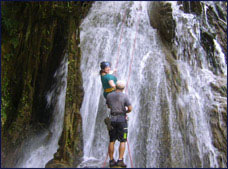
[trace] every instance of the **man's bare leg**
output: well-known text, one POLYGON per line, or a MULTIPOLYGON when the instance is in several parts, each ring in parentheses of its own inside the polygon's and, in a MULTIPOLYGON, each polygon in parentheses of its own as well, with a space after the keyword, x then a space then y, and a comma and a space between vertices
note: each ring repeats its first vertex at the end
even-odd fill
POLYGON ((123 160, 123 158, 125 150, 125 142, 121 142, 119 146, 119 160, 123 160))
POLYGON ((109 151, 108 149, 110 160, 113 160, 114 148, 114 146, 115 142, 110 142, 109 147, 109 151))

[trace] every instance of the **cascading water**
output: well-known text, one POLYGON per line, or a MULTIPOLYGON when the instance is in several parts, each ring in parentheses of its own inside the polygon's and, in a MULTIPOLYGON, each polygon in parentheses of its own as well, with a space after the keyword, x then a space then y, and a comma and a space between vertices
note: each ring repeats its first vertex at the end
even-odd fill
MULTIPOLYGON (((177 99, 177 104, 186 114, 187 125, 188 129, 186 130, 180 129, 176 130, 175 128, 178 124, 173 123, 171 137, 173 150, 172 154, 178 150, 174 146, 179 144, 178 137, 174 134, 179 131, 183 133, 179 136, 179 140, 183 140, 187 139, 189 146, 182 141, 183 148, 179 149, 179 153, 185 154, 182 166, 186 165, 192 167, 219 167, 217 159, 218 151, 212 144, 212 135, 209 123, 209 111, 211 110, 214 103, 214 97, 211 91, 210 83, 215 81, 216 77, 210 69, 211 66, 207 59, 206 53, 200 43, 200 20, 192 14, 186 14, 180 9, 176 2, 171 2, 173 10, 173 17, 177 23, 176 32, 175 47, 177 51, 177 56, 181 56, 178 60, 178 65, 180 69, 180 74, 181 80, 186 83, 181 85, 181 92, 177 99), (192 159, 185 157, 189 155, 192 159)), ((225 57, 217 40, 214 40, 215 48, 215 53, 214 55, 219 64, 221 74, 227 76, 227 66, 225 62, 225 57)), ((175 119, 174 114, 171 114, 171 119, 175 119)), ((180 155, 171 157, 178 159, 180 155)))
POLYGON ((57 70, 54 75, 54 78, 56 78, 56 83, 52 88, 47 94, 46 96, 47 102, 47 106, 51 106, 52 105, 54 107, 53 112, 53 114, 50 126, 48 130, 46 130, 35 137, 30 139, 28 142, 24 152, 25 152, 24 158, 20 160, 16 166, 16 167, 23 168, 44 168, 47 162, 52 159, 55 152, 57 151, 58 147, 58 141, 61 135, 62 131, 63 120, 65 107, 65 100, 67 80, 67 57, 65 56, 60 66, 57 70))
MULTIPOLYGON (((100 64, 103 61, 110 61, 114 67, 116 62, 121 35, 121 28, 123 25, 123 33, 119 51, 119 62, 117 70, 117 78, 120 80, 127 80, 131 57, 133 56, 132 70, 127 93, 133 106, 133 111, 129 114, 128 131, 128 141, 130 146, 134 167, 194 167, 199 166, 218 167, 217 157, 218 151, 212 144, 211 130, 208 121, 208 117, 207 113, 211 108, 213 100, 213 95, 210 90, 209 84, 215 77, 208 67, 206 58, 206 54, 200 44, 199 29, 199 21, 191 14, 186 14, 179 10, 177 2, 172 2, 173 16, 177 23, 175 44, 178 58, 176 63, 180 74, 180 93, 175 95, 175 101, 166 74, 166 67, 170 64, 167 60, 162 43, 158 34, 157 30, 151 27, 148 15, 148 2, 95 2, 92 7, 90 12, 81 25, 80 40, 80 46, 82 53, 81 68, 83 80, 84 94, 83 104, 80 111, 83 119, 83 123, 84 157, 82 163, 77 167, 101 167, 107 154, 108 148, 109 138, 107 130, 103 120, 107 115, 109 111, 105 104, 105 100, 103 96, 103 91, 99 74, 100 64), (182 110, 182 122, 176 110, 182 110), (126 9, 127 15, 124 23, 121 22, 124 15, 126 9), (188 53, 191 53, 191 57, 186 57, 188 53), (135 49, 134 48, 134 40, 136 40, 135 49)), ((215 41, 216 47, 222 72, 226 75, 226 70, 227 66, 220 45, 215 41)), ((127 148, 124 156, 128 167, 131 166, 127 148)), ((116 160, 118 156, 118 143, 116 143, 114 156, 116 160)))

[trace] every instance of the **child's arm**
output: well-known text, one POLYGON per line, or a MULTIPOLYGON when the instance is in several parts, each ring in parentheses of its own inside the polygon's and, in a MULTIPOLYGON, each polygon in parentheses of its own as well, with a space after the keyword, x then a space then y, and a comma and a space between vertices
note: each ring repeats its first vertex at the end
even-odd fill
POLYGON ((117 71, 117 69, 113 69, 115 70, 111 70, 110 73, 111 74, 115 74, 117 71))

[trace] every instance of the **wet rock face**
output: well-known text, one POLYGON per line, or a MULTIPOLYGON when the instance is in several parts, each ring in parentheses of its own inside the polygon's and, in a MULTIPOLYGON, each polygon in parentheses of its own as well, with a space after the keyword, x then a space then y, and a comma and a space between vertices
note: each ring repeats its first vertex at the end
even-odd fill
POLYGON ((212 66, 215 71, 213 72, 217 72, 217 68, 220 66, 217 63, 216 58, 214 56, 214 52, 215 48, 213 40, 215 37, 215 35, 206 31, 201 30, 201 43, 207 54, 207 58, 209 62, 212 66))
MULTIPOLYGON (((178 2, 179 6, 185 13, 189 14, 201 22, 199 26, 200 30, 200 43, 205 51, 209 69, 214 73, 215 77, 215 81, 210 83, 211 90, 213 97, 212 104, 212 109, 208 110, 209 119, 208 119, 212 137, 212 143, 214 147, 218 150, 218 154, 217 159, 219 167, 223 167, 226 168, 227 158, 227 77, 222 69, 221 64, 216 47, 217 42, 221 46, 222 54, 224 52, 226 64, 227 62, 227 37, 226 33, 227 29, 227 19, 226 21, 227 13, 227 7, 225 3, 221 2, 216 2, 214 7, 210 4, 199 2, 178 2)), ((202 158, 197 154, 193 152, 199 152, 198 147, 190 142, 189 143, 189 139, 188 132, 189 126, 186 126, 186 110, 177 104, 175 112, 178 118, 178 123, 181 127, 181 133, 186 144, 191 146, 189 150, 185 150, 191 158, 187 161, 185 165, 193 167, 211 167, 211 162, 209 154, 204 154, 202 158)), ((181 86, 177 85, 178 79, 178 74, 180 74, 180 70, 176 69, 174 64, 178 58, 178 57, 171 55, 171 51, 169 51, 172 47, 168 44, 166 55, 167 61, 171 64, 170 68, 167 63, 165 69, 169 85, 172 90, 171 92, 173 96, 174 106, 176 103, 176 93, 181 93, 177 91, 179 91, 181 86)), ((154 16, 150 16, 151 26, 157 28, 159 23, 155 22, 154 16)), ((158 16, 155 6, 157 7, 158 5, 151 6, 150 9, 154 9, 154 14, 158 16)), ((158 4, 162 2, 155 2, 151 4, 158 4)), ((177 166, 182 166, 179 163, 177 166)), ((172 167, 176 165, 173 163, 172 167)))
POLYGON ((227 23, 226 19, 227 15, 226 8, 227 8, 225 3, 221 2, 215 2, 215 6, 214 9, 211 5, 205 4, 204 3, 205 8, 203 9, 204 11, 204 15, 201 15, 202 24, 201 26, 200 35, 201 39, 201 43, 204 49, 207 54, 207 61, 208 59, 210 69, 216 74, 223 73, 223 72, 220 67, 217 54, 215 50, 216 45, 213 40, 215 40, 220 44, 223 54, 224 52, 226 64, 227 62, 227 33, 226 35, 227 29, 227 23))
POLYGON ((225 167, 223 162, 227 163, 227 83, 225 78, 217 78, 215 82, 211 82, 210 86, 211 84, 212 91, 214 95, 214 99, 215 103, 213 104, 213 108, 210 113, 210 124, 212 131, 213 138, 213 142, 214 146, 218 149, 220 153, 218 157, 217 157, 219 164, 220 167, 225 167))
POLYGON ((227 15, 226 10, 223 12, 221 12, 222 5, 226 6, 224 2, 224 4, 216 4, 218 10, 219 9, 218 16, 211 6, 209 6, 206 14, 207 14, 206 16, 208 20, 208 26, 207 25, 203 25, 207 28, 209 26, 208 31, 209 32, 214 33, 216 36, 218 41, 222 48, 222 50, 226 57, 226 64, 227 62, 227 23, 226 19, 227 15))
POLYGON ((68 52, 69 70, 67 85, 67 91, 66 110, 62 135, 60 140, 58 153, 55 155, 55 159, 47 164, 51 167, 73 167, 73 160, 77 161, 82 155, 82 122, 79 110, 83 96, 80 67, 80 56, 79 39, 75 40, 79 35, 79 29, 77 36, 75 32, 81 21, 87 14, 93 2, 84 2, 79 1, 75 2, 8 2, 2 3, 2 8, 4 15, 2 18, 4 19, 2 45, 4 59, 1 60, 4 67, 4 84, 10 84, 3 87, 8 90, 4 94, 4 99, 10 102, 5 108, 7 117, 2 126, 1 162, 1 166, 6 167, 15 167, 18 160, 25 153, 23 149, 27 139, 43 130, 48 128, 52 115, 53 108, 46 109, 46 94, 56 81, 54 74, 66 52, 68 52), (11 29, 6 26, 10 23, 11 29))
POLYGON ((192 13, 197 15, 201 15, 202 11, 202 5, 200 1, 179 1, 178 4, 183 4, 183 7, 181 9, 186 13, 192 13))
POLYGON ((158 29, 159 32, 162 39, 170 43, 171 43, 173 39, 175 36, 175 26, 176 26, 172 16, 172 11, 171 4, 166 2, 151 2, 149 6, 149 13, 150 23, 153 28, 158 29))
POLYGON ((60 17, 58 14, 47 17, 52 14, 46 11, 53 9, 45 3, 40 4, 31 2, 4 2, 2 8, 4 14, 2 18, 6 24, 1 25, 4 27, 3 32, 4 36, 2 39, 2 48, 4 49, 2 63, 4 70, 3 78, 4 80, 3 84, 9 84, 4 86, 4 93, 3 98, 10 104, 4 104, 4 111, 7 117, 2 130, 2 164, 3 167, 15 167, 18 160, 24 153, 23 148, 27 139, 33 136, 49 126, 51 119, 51 108, 46 110, 46 100, 45 96, 47 92, 55 82, 54 73, 59 66, 64 54, 64 49, 66 48, 68 31, 68 18, 60 17), (6 23, 11 24, 11 29, 8 28, 6 23), (11 57, 6 58, 7 54, 11 57), (12 46, 12 42, 17 44, 13 45, 12 46), (19 24, 15 24, 18 20, 19 24), (15 33, 11 31, 15 29, 15 33), (11 94, 4 95, 9 92, 11 94), (11 39, 17 39, 14 41, 11 39))
POLYGON ((46 164, 46 168, 70 168, 69 164, 63 162, 59 162, 58 160, 51 159, 53 160, 51 160, 46 164))
POLYGON ((71 20, 70 23, 71 31, 74 33, 69 37, 70 43, 69 42, 68 68, 67 85, 65 107, 65 113, 64 118, 63 131, 61 137, 59 141, 59 148, 55 154, 53 159, 48 162, 45 167, 48 168, 63 168, 76 167, 80 162, 81 158, 83 155, 83 141, 82 122, 82 118, 80 113, 80 109, 82 102, 84 93, 82 84, 82 80, 80 67, 81 57, 81 51, 79 46, 80 40, 80 34, 79 25, 82 19, 88 12, 93 2, 86 2, 82 4, 80 10, 84 13, 77 21, 71 20))

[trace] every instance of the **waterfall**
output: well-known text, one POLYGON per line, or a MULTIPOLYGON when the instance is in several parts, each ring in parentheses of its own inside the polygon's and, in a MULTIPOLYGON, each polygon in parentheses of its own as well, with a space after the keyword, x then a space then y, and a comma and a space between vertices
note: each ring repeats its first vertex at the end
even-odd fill
MULTIPOLYGON (((83 81, 84 95, 83 102, 80 110, 83 121, 83 130, 84 154, 82 163, 77 167, 101 167, 107 154, 109 141, 108 132, 104 123, 104 119, 110 111, 105 104, 102 86, 99 73, 101 61, 108 61, 112 63, 112 68, 115 67, 121 35, 121 29, 123 25, 123 33, 119 51, 119 62, 117 70, 117 76, 118 80, 127 80, 131 57, 133 54, 132 70, 128 88, 128 95, 133 107, 133 111, 128 115, 129 119, 128 124, 128 140, 133 160, 133 167, 194 167, 198 166, 203 167, 218 167, 217 156, 219 152, 212 144, 212 135, 210 127, 208 114, 213 104, 214 97, 211 91, 209 84, 214 81, 215 77, 206 58, 206 54, 200 43, 200 30, 199 26, 200 22, 193 14, 186 14, 180 10, 176 2, 171 2, 173 11, 173 17, 176 22, 176 38, 174 42, 178 57, 176 63, 179 73, 180 93, 172 93, 170 86, 170 82, 167 78, 166 73, 166 69, 172 66, 167 60, 166 55, 163 48, 163 44, 156 29, 152 28, 149 21, 148 8, 150 2, 129 1, 127 2, 95 2, 92 7, 88 15, 81 24, 80 41, 80 46, 82 53, 81 68, 83 81), (124 24, 122 21, 125 11, 127 12, 126 18, 124 24), (132 54, 135 36, 136 40, 134 52, 132 54)), ((226 72, 227 66, 225 62, 224 55, 218 42, 214 40, 219 63, 221 67, 221 73, 226 76, 226 72)), ((129 151, 126 148, 124 157, 128 167, 130 167, 129 151)), ((118 159, 118 141, 115 146, 114 158, 118 159)))
MULTIPOLYGON (((177 137, 175 134, 179 129, 172 130, 172 147, 174 148, 172 154, 178 151, 182 154, 194 156, 195 153, 195 159, 183 159, 183 166, 186 164, 192 167, 198 166, 211 167, 219 167, 217 159, 218 151, 213 145, 211 129, 209 123, 209 112, 212 108, 214 103, 214 97, 210 87, 210 83, 215 81, 216 77, 210 69, 210 62, 207 61, 206 53, 200 43, 200 21, 194 14, 187 14, 180 10, 176 2, 171 2, 173 9, 173 16, 177 24, 176 31, 175 47, 177 51, 177 55, 181 56, 178 60, 178 65, 181 71, 180 72, 181 81, 184 82, 181 86, 181 90, 182 90, 177 99, 177 105, 187 113, 185 119, 187 123, 186 127, 189 128, 185 130, 181 129, 182 134, 177 137), (183 149, 175 150, 175 146, 179 144, 178 140, 182 140, 187 139, 189 146, 182 141, 183 149), (196 162, 196 164, 192 164, 192 162, 196 162), (184 136, 185 138, 180 138, 184 136)), ((225 57, 218 42, 214 39, 213 41, 215 45, 215 56, 220 66, 221 74, 227 76, 227 66, 225 62, 225 57)), ((206 28, 203 29, 211 29, 207 22, 206 28)), ((177 159, 181 157, 179 155, 175 157, 171 157, 177 159)), ((179 124, 173 124, 173 129, 179 124)), ((172 113, 172 119, 176 117, 172 113)), ((201 18, 207 18, 207 15, 201 18)))
POLYGON ((32 138, 28 141, 25 148, 24 149, 24 154, 25 152, 23 159, 20 160, 16 166, 16 167, 23 168, 44 168, 47 162, 53 158, 54 157, 54 153, 57 151, 58 147, 58 141, 61 135, 64 116, 65 104, 65 100, 67 80, 67 68, 68 70, 67 61, 67 56, 65 56, 61 63, 60 67, 55 71, 54 77, 56 80, 56 82, 48 92, 46 96, 47 102, 47 108, 52 105, 54 107, 53 112, 53 114, 50 126, 48 130, 46 130, 32 138))

